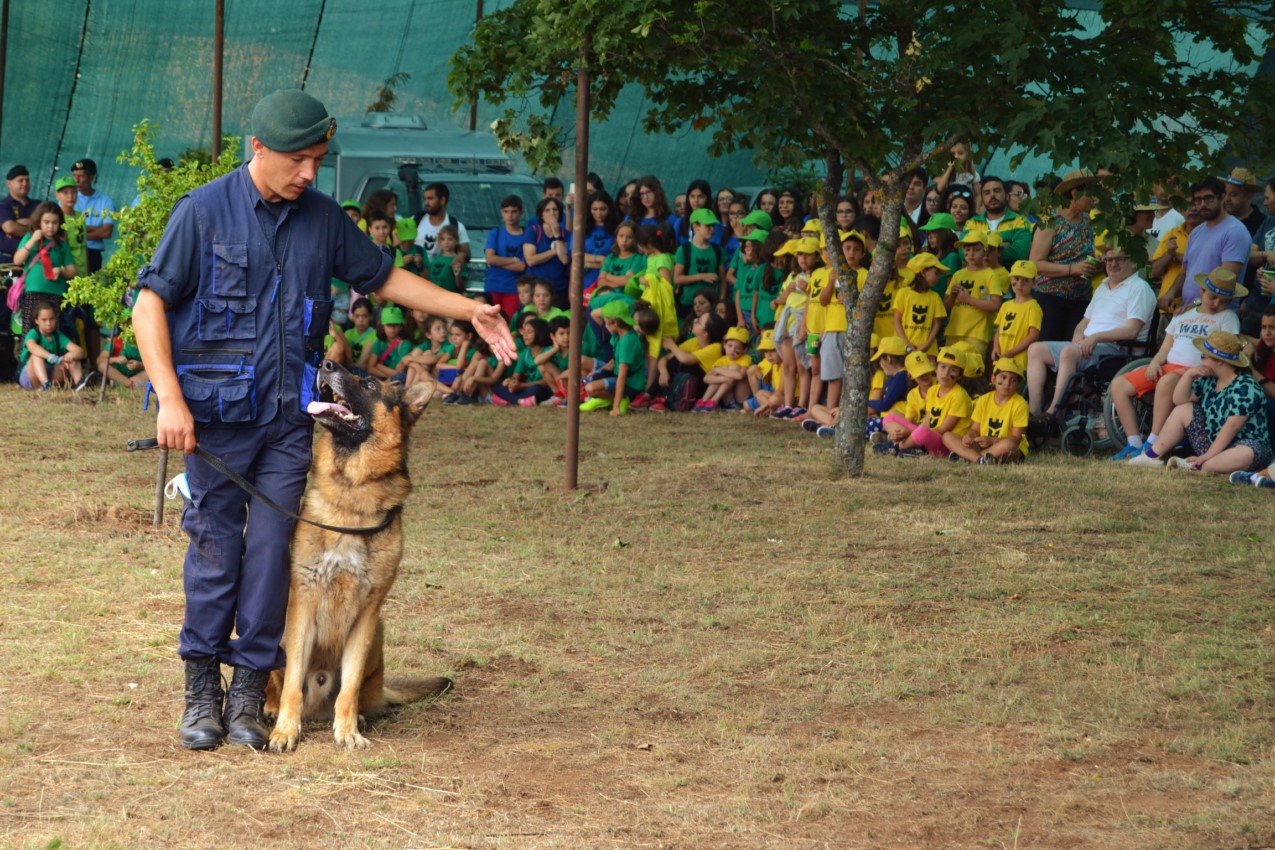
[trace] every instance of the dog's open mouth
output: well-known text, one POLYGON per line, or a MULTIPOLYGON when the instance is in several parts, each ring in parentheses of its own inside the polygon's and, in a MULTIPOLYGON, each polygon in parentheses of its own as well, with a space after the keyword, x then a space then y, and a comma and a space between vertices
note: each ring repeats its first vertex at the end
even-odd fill
POLYGON ((327 382, 320 380, 319 385, 319 400, 311 401, 307 407, 307 413, 315 418, 326 416, 335 417, 350 423, 357 423, 362 418, 349 409, 344 398, 339 395, 327 382))

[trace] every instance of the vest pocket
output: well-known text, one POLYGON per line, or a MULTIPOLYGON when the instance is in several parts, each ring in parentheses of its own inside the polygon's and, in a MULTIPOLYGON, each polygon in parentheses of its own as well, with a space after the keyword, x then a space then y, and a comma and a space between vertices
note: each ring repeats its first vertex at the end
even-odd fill
POLYGON ((328 331, 334 303, 332 299, 317 299, 307 296, 304 301, 304 335, 306 339, 306 353, 315 353, 324 351, 323 341, 328 331))
POLYGON ((197 304, 198 338, 202 341, 243 340, 251 340, 257 337, 256 299, 239 299, 227 300, 211 298, 199 298, 197 304))
POLYGON ((221 296, 240 297, 248 295, 247 284, 248 250, 246 242, 220 242, 214 241, 212 245, 213 256, 212 281, 213 294, 221 296))
POLYGON ((195 421, 203 423, 240 423, 253 421, 256 417, 255 375, 252 367, 235 363, 177 366, 177 373, 183 396, 195 421))

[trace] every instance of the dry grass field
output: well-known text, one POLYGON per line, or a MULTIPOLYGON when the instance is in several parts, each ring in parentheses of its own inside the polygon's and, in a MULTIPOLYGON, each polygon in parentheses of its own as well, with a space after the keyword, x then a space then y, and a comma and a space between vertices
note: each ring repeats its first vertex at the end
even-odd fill
POLYGON ((0 517, 0 848, 130 848, 885 848, 1254 848, 1275 846, 1275 532, 1269 494, 1211 478, 1125 468, 1047 453, 1016 469, 870 457, 864 480, 838 479, 829 445, 790 425, 731 415, 584 415, 579 492, 564 492, 562 410, 431 407, 415 432, 405 562, 385 614, 390 675, 453 675, 457 690, 433 704, 408 706, 371 728, 371 750, 337 751, 327 730, 310 727, 297 753, 284 756, 232 748, 192 754, 176 743, 184 679, 174 648, 184 609, 179 568, 186 543, 172 502, 161 528, 150 525, 156 454, 124 454, 124 440, 154 433, 137 395, 111 394, 103 404, 67 393, 31 394, 0 387, 0 517))

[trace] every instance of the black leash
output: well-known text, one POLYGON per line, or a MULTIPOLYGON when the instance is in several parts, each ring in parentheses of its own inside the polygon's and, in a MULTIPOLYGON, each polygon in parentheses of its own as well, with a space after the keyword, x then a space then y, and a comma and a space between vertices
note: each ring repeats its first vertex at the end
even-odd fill
MULTIPOLYGON (((402 505, 397 505, 390 509, 382 521, 377 526, 354 528, 329 525, 308 519, 284 508, 265 495, 250 482, 226 465, 224 461, 201 446, 197 445, 194 453, 211 467, 224 475, 245 492, 279 513, 290 518, 322 529, 344 534, 367 535, 375 534, 388 528, 396 516, 401 513, 402 505)), ((158 440, 154 438, 128 440, 126 448, 129 452, 159 448, 158 440)))

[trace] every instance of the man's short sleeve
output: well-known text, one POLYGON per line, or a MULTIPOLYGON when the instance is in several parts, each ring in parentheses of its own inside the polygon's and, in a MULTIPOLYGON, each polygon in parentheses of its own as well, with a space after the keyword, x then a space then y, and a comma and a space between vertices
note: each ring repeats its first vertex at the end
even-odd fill
POLYGON ((353 290, 364 295, 374 292, 382 286, 394 267, 394 258, 392 254, 383 250, 368 238, 343 211, 338 221, 337 242, 333 255, 332 276, 348 283, 353 290))
POLYGON ((1143 279, 1137 278, 1138 285, 1129 307, 1129 318, 1136 318, 1142 321, 1143 327, 1140 336, 1145 335, 1148 326, 1156 309, 1156 296, 1154 291, 1143 279))
POLYGON ((140 269, 138 275, 138 287, 152 289, 169 307, 182 302, 194 294, 198 287, 200 272, 200 236, 194 205, 188 197, 182 197, 174 206, 167 226, 151 262, 140 269))
POLYGON ((1221 262, 1236 262, 1240 264, 1241 274, 1247 265, 1251 248, 1252 240, 1247 229, 1240 220, 1232 218, 1238 226, 1229 228, 1224 235, 1221 250, 1221 262))
POLYGON ((470 241, 466 227, 460 221, 453 219, 453 222, 457 228, 458 238, 458 244, 463 245, 468 245, 470 241))

